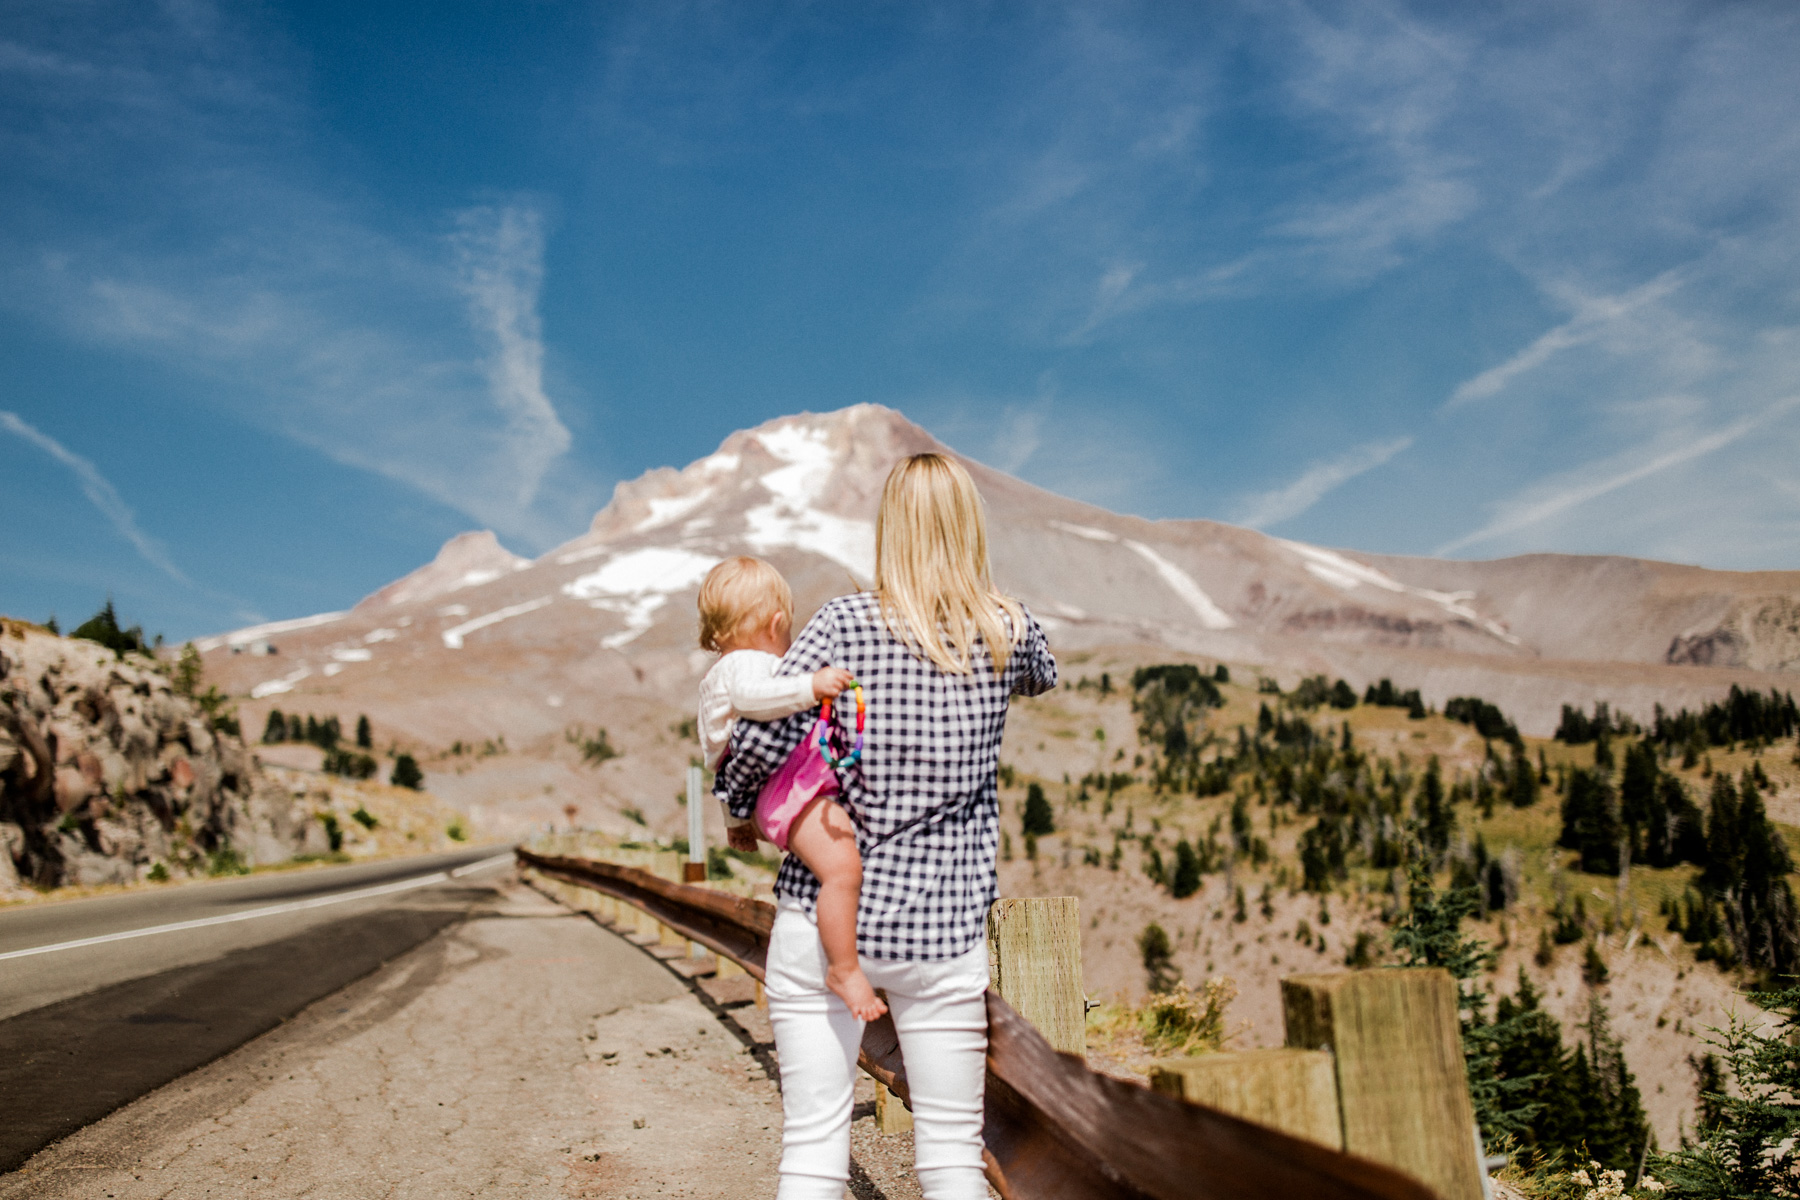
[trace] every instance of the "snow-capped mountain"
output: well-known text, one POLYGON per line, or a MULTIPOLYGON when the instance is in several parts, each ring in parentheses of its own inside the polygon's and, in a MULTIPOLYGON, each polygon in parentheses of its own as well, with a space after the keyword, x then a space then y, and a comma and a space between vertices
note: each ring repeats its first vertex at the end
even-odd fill
MULTIPOLYGON (((769 558, 793 583, 802 621, 822 600, 872 581, 874 514, 885 475, 901 456, 944 446, 895 411, 866 404, 834 412, 786 417, 732 435, 712 454, 681 469, 660 468, 621 485, 584 534, 533 561, 511 555, 487 532, 458 535, 430 563, 347 610, 235 632, 202 642, 210 670, 240 696, 253 723, 273 704, 300 711, 370 712, 379 726, 426 747, 507 737, 511 753, 550 746, 573 725, 653 729, 677 766, 687 753, 667 727, 691 708, 694 685, 709 659, 695 647, 694 597, 701 578, 721 557, 744 552, 769 558)), ((1760 673, 1800 669, 1800 572, 1723 573, 1632 559, 1542 555, 1483 563, 1382 556, 1316 547, 1210 521, 1152 521, 1117 514, 1047 492, 965 458, 987 502, 996 582, 1031 606, 1064 654, 1105 646, 1144 646, 1146 654, 1188 653, 1283 680, 1321 671, 1362 685, 1385 675, 1435 701, 1475 693, 1503 705, 1526 729, 1547 734, 1562 703, 1606 699, 1628 710, 1715 696, 1733 681, 1765 685, 1760 673)))

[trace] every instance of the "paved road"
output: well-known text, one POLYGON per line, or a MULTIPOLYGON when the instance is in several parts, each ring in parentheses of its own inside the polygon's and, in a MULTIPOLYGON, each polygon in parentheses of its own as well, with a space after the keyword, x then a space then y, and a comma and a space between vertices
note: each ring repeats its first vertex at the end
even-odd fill
MULTIPOLYGON (((777 1090, 732 1026, 707 1009, 670 970, 629 942, 497 873, 463 919, 253 1040, 74 1133, 0 1178, 0 1200, 451 1200, 455 1198, 530 1200, 723 1200, 774 1195, 781 1122, 777 1090)), ((180 1034, 191 1026, 150 1026, 180 1034)))
POLYGON ((0 911, 0 1172, 14 1169, 38 1149, 266 1031, 299 1010, 404 953, 493 897, 492 883, 509 856, 487 847, 428 857, 267 875, 0 911))

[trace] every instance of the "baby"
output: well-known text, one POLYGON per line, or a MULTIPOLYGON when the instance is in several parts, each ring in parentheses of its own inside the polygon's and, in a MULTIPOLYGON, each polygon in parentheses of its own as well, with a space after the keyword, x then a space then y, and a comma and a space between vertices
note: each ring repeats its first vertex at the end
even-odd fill
MULTIPOLYGON (((715 772, 725 757, 737 720, 770 721, 806 711, 826 698, 835 698, 853 682, 850 671, 828 666, 808 676, 777 676, 775 672, 790 645, 794 603, 786 580, 768 563, 748 556, 723 561, 709 572, 699 591, 700 646, 722 656, 701 681, 698 724, 706 766, 715 772)), ((873 1020, 887 1010, 860 967, 856 945, 862 866, 853 823, 845 810, 827 798, 814 799, 790 824, 761 827, 726 814, 728 839, 734 849, 754 850, 758 832, 799 857, 820 881, 816 919, 827 962, 826 984, 861 1021, 873 1020)), ((794 753, 809 752, 804 743, 794 753)))

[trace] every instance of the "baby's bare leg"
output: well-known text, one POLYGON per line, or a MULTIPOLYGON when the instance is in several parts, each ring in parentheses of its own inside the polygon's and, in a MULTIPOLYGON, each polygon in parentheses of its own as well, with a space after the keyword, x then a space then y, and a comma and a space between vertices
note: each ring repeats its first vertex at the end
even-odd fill
POLYGON ((816 907, 816 919, 827 960, 827 986, 844 1000, 855 1016, 870 1021, 887 1011, 860 968, 856 946, 856 927, 862 877, 862 866, 853 824, 845 811, 835 803, 822 799, 812 804, 794 825, 789 836, 789 847, 813 872, 822 884, 816 907))

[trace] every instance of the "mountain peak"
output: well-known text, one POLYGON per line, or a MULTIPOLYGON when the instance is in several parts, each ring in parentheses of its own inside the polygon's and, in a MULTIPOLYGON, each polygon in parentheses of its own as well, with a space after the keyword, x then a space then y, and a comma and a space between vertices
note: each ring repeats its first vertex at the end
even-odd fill
POLYGON ((445 542, 432 562, 369 595, 356 605, 357 612, 421 602, 464 588, 478 586, 531 566, 530 560, 513 554, 505 549, 491 530, 461 532, 445 542))

